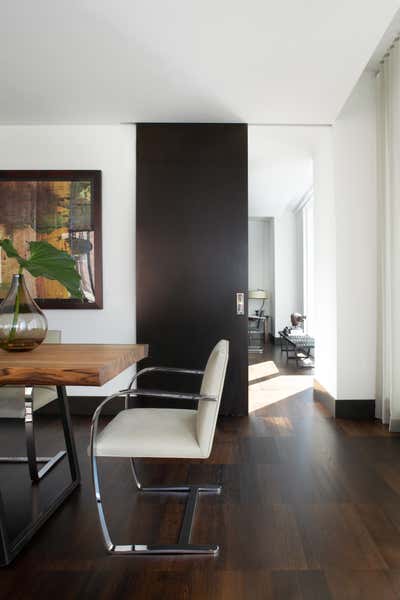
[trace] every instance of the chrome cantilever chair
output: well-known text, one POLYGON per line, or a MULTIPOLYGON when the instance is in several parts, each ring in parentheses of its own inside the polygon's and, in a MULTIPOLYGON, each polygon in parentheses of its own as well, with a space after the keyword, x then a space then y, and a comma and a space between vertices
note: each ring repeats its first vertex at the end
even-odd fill
MULTIPOLYGON (((0 463, 27 463, 32 482, 36 483, 41 479, 66 455, 66 451, 61 451, 57 453, 52 457, 37 457, 36 452, 34 425, 34 412, 58 398, 57 388, 52 386, 17 387, 19 386, 0 386, 0 419, 24 419, 26 440, 27 456, 23 457, 9 456, 11 457, 0 457, 0 463), (46 463, 39 471, 37 463, 46 463)), ((55 330, 50 330, 47 333, 44 343, 61 343, 61 331, 55 330)))
POLYGON ((204 371, 159 367, 149 367, 138 372, 128 388, 110 396, 99 405, 92 419, 90 450, 93 483, 99 519, 104 542, 109 553, 117 555, 162 554, 217 554, 219 547, 215 545, 194 545, 190 543, 191 530, 199 493, 221 493, 221 485, 174 485, 159 487, 145 487, 140 483, 135 466, 134 458, 156 458, 207 459, 211 453, 228 360, 229 342, 221 339, 212 351, 204 371), (183 493, 189 494, 178 542, 174 545, 147 545, 143 544, 117 545, 112 542, 106 521, 102 504, 97 463, 97 457, 121 457, 130 458, 134 481, 140 492, 183 493), (137 379, 147 373, 156 371, 170 373, 203 375, 201 389, 199 394, 137 389, 137 379), (198 410, 158 408, 128 408, 129 397, 145 397, 172 398, 181 400, 183 404, 188 401, 198 400, 198 410), (115 397, 125 397, 125 407, 101 432, 97 434, 99 417, 104 406, 115 397))

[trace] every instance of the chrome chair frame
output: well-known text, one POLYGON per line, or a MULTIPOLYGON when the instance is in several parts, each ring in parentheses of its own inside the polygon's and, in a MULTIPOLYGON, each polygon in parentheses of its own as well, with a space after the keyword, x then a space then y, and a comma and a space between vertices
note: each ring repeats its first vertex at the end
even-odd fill
POLYGON ((0 457, 0 463, 16 464, 27 463, 28 465, 30 477, 33 483, 37 483, 51 471, 58 462, 66 456, 66 451, 59 451, 52 457, 37 457, 36 450, 34 423, 33 394, 33 387, 25 387, 24 394, 24 421, 27 456, 23 457, 12 456, 8 457, 0 457), (37 463, 46 463, 39 471, 37 463))
POLYGON ((139 479, 135 465, 134 457, 130 458, 131 467, 134 481, 138 490, 144 493, 184 493, 188 494, 185 511, 177 544, 169 545, 153 545, 141 544, 119 545, 113 543, 107 525, 103 508, 100 487, 97 460, 95 449, 99 417, 104 406, 113 399, 125 397, 125 408, 129 408, 129 398, 139 396, 175 399, 187 401, 216 401, 216 397, 200 394, 173 392, 154 390, 145 390, 136 388, 137 379, 144 374, 152 372, 160 372, 197 375, 203 375, 205 371, 172 368, 166 367, 149 367, 138 372, 132 380, 128 388, 107 397, 97 408, 92 418, 90 442, 90 455, 92 470, 92 481, 103 540, 107 551, 113 555, 180 554, 203 554, 216 555, 219 550, 219 545, 192 545, 190 541, 196 507, 199 495, 203 493, 220 494, 222 489, 221 485, 192 485, 184 484, 164 486, 144 487, 139 479))

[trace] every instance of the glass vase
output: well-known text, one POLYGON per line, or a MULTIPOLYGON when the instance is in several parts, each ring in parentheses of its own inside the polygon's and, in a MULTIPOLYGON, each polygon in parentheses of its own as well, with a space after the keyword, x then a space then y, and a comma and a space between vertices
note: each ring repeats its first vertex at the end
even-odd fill
POLYGON ((31 297, 27 288, 23 275, 19 274, 13 276, 12 283, 8 294, 0 306, 0 348, 9 352, 18 351, 29 351, 34 349, 44 341, 47 331, 47 319, 36 303, 31 297))

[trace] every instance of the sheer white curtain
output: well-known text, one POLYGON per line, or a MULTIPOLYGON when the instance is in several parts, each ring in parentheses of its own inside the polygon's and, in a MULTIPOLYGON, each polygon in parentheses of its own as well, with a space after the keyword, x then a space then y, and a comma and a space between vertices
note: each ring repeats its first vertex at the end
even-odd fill
POLYGON ((384 58, 377 78, 378 94, 378 179, 379 249, 378 334, 377 391, 376 416, 389 425, 390 431, 400 431, 400 48, 399 43, 397 39, 384 58))

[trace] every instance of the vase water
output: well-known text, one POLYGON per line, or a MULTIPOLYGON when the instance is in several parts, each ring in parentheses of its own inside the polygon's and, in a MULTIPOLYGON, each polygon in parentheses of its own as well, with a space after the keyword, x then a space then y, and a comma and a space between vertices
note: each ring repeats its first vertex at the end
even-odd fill
POLYGON ((10 352, 29 351, 34 349, 44 341, 47 331, 47 319, 37 304, 31 297, 22 274, 16 274, 13 277, 11 286, 7 296, 0 305, 0 348, 10 352))

